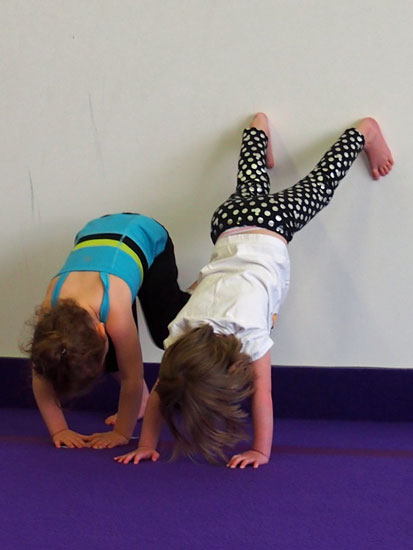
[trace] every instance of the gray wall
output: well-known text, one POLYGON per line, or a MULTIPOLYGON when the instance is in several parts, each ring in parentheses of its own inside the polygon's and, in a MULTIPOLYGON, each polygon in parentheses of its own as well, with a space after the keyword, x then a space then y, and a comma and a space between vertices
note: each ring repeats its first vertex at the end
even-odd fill
MULTIPOLYGON (((2 20, 1 113, 0 300, 0 356, 19 356, 17 345, 24 321, 42 299, 47 283, 64 261, 77 230, 92 216, 124 210, 141 211, 165 223, 175 242, 182 286, 190 284, 210 255, 209 218, 216 205, 233 190, 241 129, 258 109, 270 114, 277 165, 271 174, 274 191, 291 184, 310 170, 332 140, 361 117, 372 114, 380 121, 397 162, 392 174, 378 183, 371 180, 363 158, 359 158, 330 205, 291 243, 292 287, 274 334, 273 363, 289 365, 355 365, 391 367, 412 367, 411 327, 413 264, 411 257, 413 180, 411 91, 413 82, 411 25, 413 5, 406 1, 348 0, 344 3, 327 0, 186 1, 98 0, 3 0, 0 10, 2 20)), ((141 325, 145 360, 155 361, 161 358, 141 325)))

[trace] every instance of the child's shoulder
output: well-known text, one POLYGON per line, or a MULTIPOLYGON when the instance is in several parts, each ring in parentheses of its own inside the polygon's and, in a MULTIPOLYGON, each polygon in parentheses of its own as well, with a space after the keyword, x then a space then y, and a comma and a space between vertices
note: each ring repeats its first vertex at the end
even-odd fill
POLYGON ((57 282, 58 277, 56 276, 51 279, 51 280, 48 284, 44 298, 41 304, 41 308, 50 308, 51 306, 52 297, 53 291, 57 282))
POLYGON ((128 284, 121 278, 115 275, 109 274, 109 279, 110 283, 109 288, 109 293, 110 305, 109 316, 112 312, 115 313, 120 314, 125 311, 129 313, 132 307, 132 297, 131 290, 128 284))

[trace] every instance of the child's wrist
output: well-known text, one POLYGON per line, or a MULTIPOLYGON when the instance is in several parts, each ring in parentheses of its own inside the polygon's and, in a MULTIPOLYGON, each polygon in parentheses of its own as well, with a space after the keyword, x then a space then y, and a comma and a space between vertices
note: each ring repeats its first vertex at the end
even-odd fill
POLYGON ((58 430, 52 433, 50 433, 51 437, 53 438, 63 432, 68 430, 70 429, 66 426, 67 427, 58 430))
POLYGON ((156 448, 156 446, 148 445, 143 445, 139 444, 138 449, 142 449, 143 450, 145 449, 150 450, 155 450, 156 448))
POLYGON ((251 450, 258 453, 259 454, 263 456, 268 459, 269 459, 271 453, 266 453, 254 448, 251 449, 251 450))

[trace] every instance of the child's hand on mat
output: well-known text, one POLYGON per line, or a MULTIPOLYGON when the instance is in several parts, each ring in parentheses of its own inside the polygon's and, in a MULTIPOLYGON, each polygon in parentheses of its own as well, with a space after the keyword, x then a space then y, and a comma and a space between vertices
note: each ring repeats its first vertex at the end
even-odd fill
POLYGON ((227 464, 227 467, 232 468, 237 468, 244 469, 247 465, 251 465, 255 468, 257 468, 261 465, 267 464, 269 461, 269 457, 257 451, 253 450, 248 451, 234 455, 227 464))
POLYGON ((71 448, 80 448, 89 446, 89 436, 84 435, 73 431, 69 429, 65 429, 53 435, 52 438, 54 444, 57 448, 61 448, 63 446, 71 448))
POLYGON ((119 446, 128 444, 129 439, 119 432, 115 430, 112 431, 92 434, 89 439, 89 446, 94 449, 113 448, 119 446))
POLYGON ((150 460, 155 463, 159 458, 159 453, 154 449, 147 447, 140 447, 134 451, 121 456, 118 456, 114 458, 118 463, 122 463, 127 464, 133 461, 134 464, 138 464, 142 460, 150 460))

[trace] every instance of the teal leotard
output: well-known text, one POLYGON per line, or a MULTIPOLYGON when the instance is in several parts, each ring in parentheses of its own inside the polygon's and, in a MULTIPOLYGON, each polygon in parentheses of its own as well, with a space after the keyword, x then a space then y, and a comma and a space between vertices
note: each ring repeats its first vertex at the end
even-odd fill
POLYGON ((147 271, 151 266, 157 256, 165 250, 169 234, 163 226, 151 218, 138 214, 131 214, 123 213, 104 216, 90 221, 76 236, 74 246, 61 270, 56 274, 59 278, 54 288, 52 296, 52 306, 56 304, 64 281, 69 273, 75 271, 95 271, 100 273, 104 289, 104 295, 100 312, 100 318, 102 322, 106 322, 109 311, 109 300, 108 296, 109 282, 109 274, 117 276, 127 283, 131 291, 131 300, 134 301, 141 286, 147 271))

